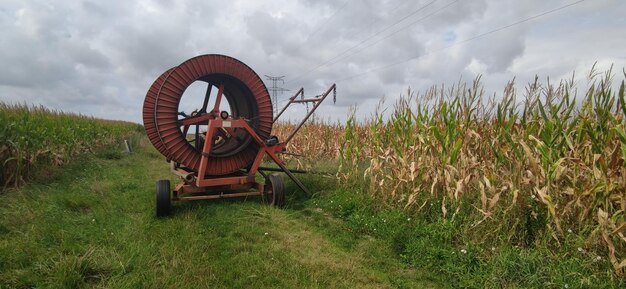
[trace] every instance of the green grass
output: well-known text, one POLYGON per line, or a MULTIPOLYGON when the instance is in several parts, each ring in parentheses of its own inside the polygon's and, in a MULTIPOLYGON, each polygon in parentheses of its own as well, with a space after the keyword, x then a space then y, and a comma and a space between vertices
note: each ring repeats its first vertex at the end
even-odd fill
POLYGON ((412 267, 427 271, 440 278, 438 282, 452 288, 624 288, 626 283, 612 272, 612 266, 606 258, 582 249, 586 240, 573 233, 568 236, 560 248, 553 248, 548 245, 555 240, 543 240, 536 246, 524 248, 510 244, 489 247, 473 242, 471 238, 461 234, 464 220, 444 220, 434 215, 440 214, 438 205, 423 209, 422 213, 411 213, 379 203, 374 197, 348 188, 340 188, 328 195, 310 200, 318 210, 338 219, 337 225, 327 229, 351 232, 350 236, 370 236, 391 245, 396 257, 412 267))
POLYGON ((19 188, 11 189, 0 195, 0 288, 342 288, 414 288, 437 287, 437 279, 399 259, 388 241, 349 230, 347 223, 318 208, 316 202, 327 198, 336 185, 333 179, 317 175, 303 177, 304 183, 318 193, 313 199, 306 198, 287 180, 287 190, 289 194, 288 208, 278 209, 261 204, 257 198, 175 203, 173 217, 162 219, 154 218, 154 188, 156 180, 166 178, 175 181, 162 157, 143 139, 134 154, 116 154, 122 148, 113 148, 97 154, 85 154, 62 169, 57 169, 19 188))
MULTIPOLYGON (((308 198, 287 180, 288 208, 278 209, 262 204, 258 198, 176 203, 174 216, 163 219, 154 218, 154 190, 156 180, 166 178, 176 182, 162 156, 152 148, 144 136, 137 136, 137 126, 55 113, 43 109, 27 110, 13 115, 11 125, 3 122, 4 136, 0 154, 25 136, 23 145, 17 146, 33 180, 18 188, 11 188, 0 194, 0 288, 426 288, 625 288, 625 280, 613 273, 607 253, 590 246, 588 235, 597 236, 600 231, 584 231, 565 227, 557 242, 546 230, 546 211, 512 211, 515 215, 499 214, 478 226, 469 211, 477 210, 471 194, 459 197, 457 210, 437 198, 416 202, 406 210, 403 200, 386 199, 373 193, 361 170, 340 185, 334 176, 315 174, 301 176, 304 183, 314 194, 308 198), (529 240, 493 233, 508 222, 516 222, 532 235, 529 240), (63 151, 66 145, 75 147, 58 166, 41 151, 46 143, 63 151), (50 127, 53 140, 67 139, 72 144, 37 142, 37 127, 33 123, 49 121, 42 127, 50 127), (137 151, 132 154, 123 154, 119 136, 135 133, 131 141, 137 151), (108 139, 90 147, 80 141, 85 138, 95 138, 103 132, 108 139), (448 215, 442 218, 442 207, 448 206, 448 215)), ((338 163, 318 159, 311 171, 332 172, 338 163)), ((381 186, 378 190, 388 191, 389 185, 381 186)), ((0 116, 9 119, 6 109, 0 116)))
MULTIPOLYGON (((87 154, 62 169, 58 168, 17 189, 11 189, 0 196, 0 288, 338 288, 501 288, 586 288, 622 288, 625 284, 611 273, 610 263, 604 258, 600 260, 590 252, 578 252, 584 241, 573 233, 557 251, 540 246, 525 248, 506 245, 490 248, 475 243, 458 233, 464 220, 451 221, 438 218, 440 204, 424 209, 421 214, 411 214, 381 203, 355 186, 339 186, 334 179, 323 175, 306 175, 301 178, 314 194, 310 199, 287 180, 288 206, 283 210, 264 205, 256 198, 176 203, 173 217, 162 219, 154 218, 154 184, 157 179, 168 178, 175 181, 162 158, 144 139, 139 139, 136 153, 130 155, 119 153, 123 148, 111 147, 94 154, 87 154)), ((326 163, 312 170, 327 171, 331 166, 326 163)))

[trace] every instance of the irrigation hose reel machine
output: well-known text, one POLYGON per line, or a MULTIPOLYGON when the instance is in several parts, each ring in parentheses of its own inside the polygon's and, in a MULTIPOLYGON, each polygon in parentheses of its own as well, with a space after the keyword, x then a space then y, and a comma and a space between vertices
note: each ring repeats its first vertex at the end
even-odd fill
POLYGON ((169 179, 156 182, 156 215, 160 217, 171 214, 172 201, 212 199, 231 197, 260 196, 270 204, 282 207, 285 200, 284 184, 281 175, 266 173, 270 171, 282 171, 301 189, 308 194, 308 190, 285 165, 279 155, 285 153, 287 144, 331 92, 336 98, 336 84, 331 85, 323 94, 310 98, 304 98, 304 90, 300 88, 274 118, 271 99, 267 89, 261 78, 247 64, 228 56, 211 54, 194 57, 166 71, 156 79, 147 92, 143 107, 143 119, 148 138, 154 146, 170 163, 171 171, 182 179, 172 191, 169 179), (306 115, 284 141, 271 134, 273 125, 288 107, 296 103, 309 103, 313 105, 306 115), (202 103, 198 103, 196 109, 188 113, 179 110, 181 99, 186 89, 196 81, 205 82, 207 87, 202 103), (279 168, 261 167, 265 155, 277 164, 279 168), (225 98, 229 111, 219 109, 225 98), (212 94, 214 98, 213 108, 207 107, 212 94), (256 180, 257 172, 264 178, 263 183, 256 180))

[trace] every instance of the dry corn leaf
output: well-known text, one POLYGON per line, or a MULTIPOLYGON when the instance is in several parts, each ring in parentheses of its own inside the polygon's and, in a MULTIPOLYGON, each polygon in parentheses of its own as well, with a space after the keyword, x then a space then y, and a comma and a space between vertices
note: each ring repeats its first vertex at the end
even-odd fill
POLYGON ((482 210, 481 210, 483 213, 487 211, 487 199, 488 199, 485 191, 485 187, 482 182, 479 182, 479 184, 481 195, 481 200, 482 210))
POLYGON ((488 209, 490 213, 491 212, 492 212, 496 205, 500 197, 501 192, 497 192, 490 200, 488 209))
POLYGON ((626 228, 626 222, 623 222, 621 225, 617 226, 618 227, 614 230, 613 231, 612 233, 615 234, 626 228))
POLYGON ((531 170, 538 172, 541 171, 539 164, 539 162, 527 144, 522 140, 519 141, 519 142, 523 149, 525 153, 527 159, 528 159, 531 170))

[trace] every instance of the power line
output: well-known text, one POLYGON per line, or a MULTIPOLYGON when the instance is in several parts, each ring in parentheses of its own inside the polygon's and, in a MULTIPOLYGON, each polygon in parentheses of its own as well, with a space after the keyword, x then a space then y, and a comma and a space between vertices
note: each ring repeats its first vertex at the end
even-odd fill
MULTIPOLYGON (((434 3, 438 0, 434 0, 414 11, 397 21, 388 26, 383 29, 376 32, 372 35, 363 40, 356 45, 346 50, 338 55, 339 56, 344 53, 349 51, 357 47, 375 37, 386 31, 391 28, 416 14, 434 3)), ((338 57, 337 56, 332 59, 329 60, 331 61, 338 57)), ((459 1, 457 0, 454 2, 459 1)))
MULTIPOLYGON (((399 8, 408 2, 412 1, 410 0, 399 0, 399 3, 389 10, 389 14, 393 13, 394 12, 399 8)), ((364 25, 366 27, 372 27, 383 20, 383 18, 377 18, 364 25)), ((361 29, 359 33, 352 38, 359 38, 363 35, 366 30, 361 29)), ((346 42, 346 38, 342 37, 338 43, 335 44, 338 46, 346 42)))
POLYGON ((430 2, 411 12, 407 15, 403 17, 399 20, 367 37, 355 45, 343 51, 334 57, 330 59, 308 71, 286 82, 289 83, 301 78, 306 75, 322 67, 344 54, 348 52, 366 42, 374 37, 375 37, 400 23, 416 14, 431 5, 438 0, 434 0, 430 2))
POLYGON ((347 4, 348 4, 349 0, 345 0, 341 7, 336 10, 335 11, 335 12, 322 23, 314 28, 314 31, 308 35, 304 42, 306 43, 311 37, 319 32, 323 26, 324 26, 339 12, 344 9, 347 4))
POLYGON ((451 6, 460 0, 454 0, 446 5, 421 18, 418 19, 396 30, 382 38, 379 39, 344 57, 343 57, 338 60, 331 63, 327 66, 331 66, 359 53, 364 50, 377 44, 408 28, 442 11, 451 6))
POLYGON ((529 21, 561 10, 578 4, 586 0, 579 0, 541 13, 530 17, 525 18, 510 24, 496 28, 492 30, 474 36, 454 43, 452 44, 433 51, 431 51, 425 54, 419 55, 400 61, 379 67, 367 70, 361 73, 357 74, 341 79, 335 82, 337 83, 352 79, 372 72, 384 69, 391 67, 416 59, 429 55, 433 53, 442 51, 458 45, 466 43, 483 37, 487 35, 495 33, 506 29, 529 21))
POLYGON ((297 76, 293 79, 286 82, 289 83, 301 78, 306 75, 324 66, 347 52, 348 52, 366 42, 374 37, 396 25, 417 13, 437 1, 438 0, 434 0, 416 10, 413 11, 404 17, 399 20, 367 37, 355 45, 343 51, 334 57, 330 59, 308 71, 302 74, 297 76))

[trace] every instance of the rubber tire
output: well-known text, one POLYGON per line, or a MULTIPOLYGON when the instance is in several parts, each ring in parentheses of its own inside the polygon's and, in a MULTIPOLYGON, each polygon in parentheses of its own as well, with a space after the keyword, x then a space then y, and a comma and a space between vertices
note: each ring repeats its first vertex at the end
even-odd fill
POLYGON ((171 212, 171 189, 169 180, 160 180, 156 182, 156 217, 163 217, 168 216, 171 212))
POLYGON ((267 203, 274 206, 279 207, 283 207, 285 204, 285 199, 284 184, 283 180, 281 176, 276 174, 271 174, 266 178, 265 187, 265 192, 272 191, 272 195, 264 195, 267 203))

